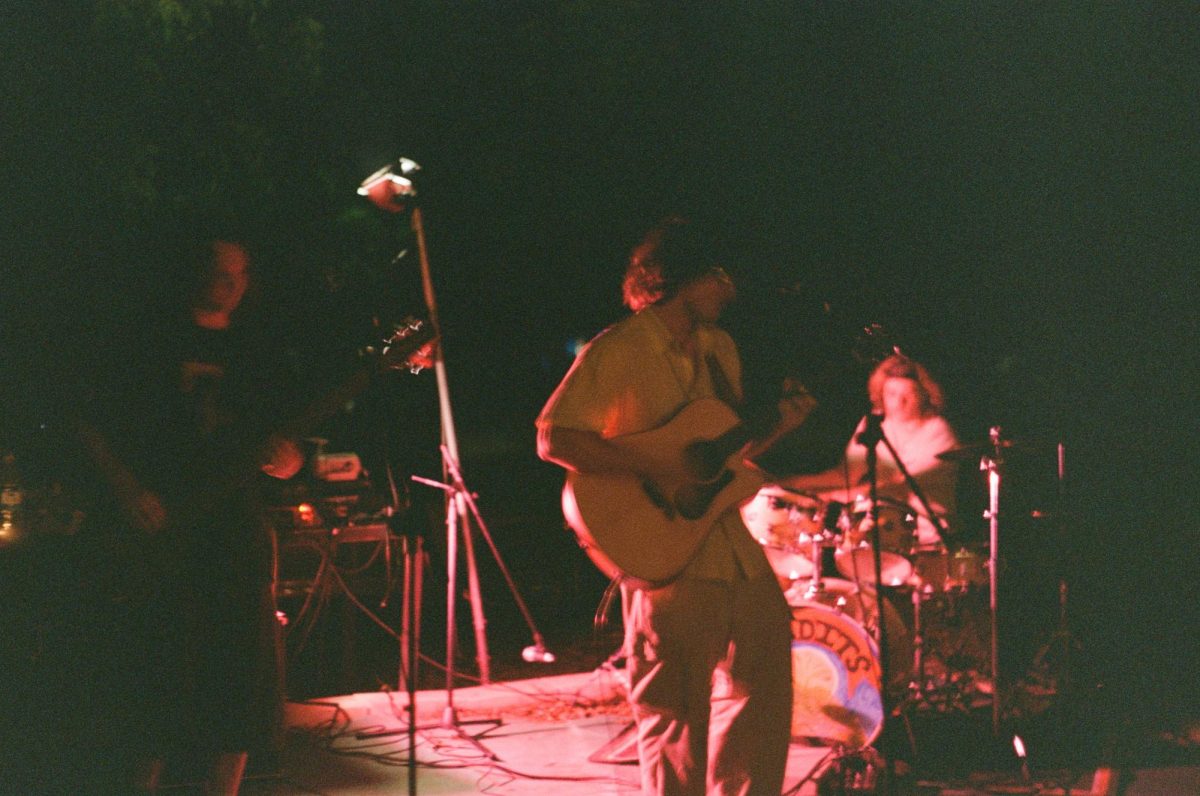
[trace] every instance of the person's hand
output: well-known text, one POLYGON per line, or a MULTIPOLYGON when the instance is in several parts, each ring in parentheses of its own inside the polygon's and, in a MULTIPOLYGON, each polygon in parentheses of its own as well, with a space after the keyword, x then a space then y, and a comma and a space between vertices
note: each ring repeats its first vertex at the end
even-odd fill
POLYGON ((779 429, 790 430, 800 427, 817 406, 818 402, 802 383, 795 379, 788 377, 784 379, 781 399, 776 403, 780 418, 779 429))
POLYGON ((302 468, 304 461, 304 456, 296 442, 290 438, 277 436, 272 436, 264 447, 260 459, 262 472, 272 477, 284 480, 293 477, 302 468))
POLYGON ((168 516, 165 508, 161 500, 155 493, 145 489, 138 488, 120 497, 122 507, 127 517, 136 530, 148 533, 156 533, 161 531, 166 527, 168 516))

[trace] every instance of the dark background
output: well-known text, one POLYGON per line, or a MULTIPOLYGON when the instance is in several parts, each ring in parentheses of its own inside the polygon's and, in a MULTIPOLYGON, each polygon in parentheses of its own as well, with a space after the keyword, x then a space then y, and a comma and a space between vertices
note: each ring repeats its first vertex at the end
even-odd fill
MULTIPOLYGON (((945 385, 949 417, 965 442, 983 442, 991 425, 1030 445, 1012 464, 1012 517, 1001 540, 1034 585, 1010 600, 1035 605, 1029 636, 1048 629, 1056 567, 1070 570, 1072 621, 1102 692, 1119 712, 1164 716, 1196 706, 1196 241, 1200 67, 1196 14, 1183 4, 971 3, 832 5, 614 2, 297 4, 238 2, 83 4, 45 14, 32 5, 3 11, 2 194, 5 431, 10 448, 32 448, 70 377, 113 366, 105 342, 183 276, 166 253, 173 241, 220 230, 253 245, 260 286, 251 300, 286 362, 317 390, 340 361, 405 313, 424 314, 410 214, 386 215, 354 194, 362 178, 401 155, 421 164, 418 184, 463 467, 503 558, 552 646, 587 638, 604 583, 560 526, 558 469, 535 459, 533 417, 569 365, 573 346, 621 316, 619 277, 630 245, 665 212, 684 209, 731 241, 741 296, 727 323, 742 345, 752 393, 767 395, 785 372, 824 386, 826 408, 839 417, 861 412, 865 371, 852 357, 857 330, 875 322, 945 385), (1055 444, 1066 448, 1065 502, 1052 520, 1030 521, 1031 510, 1056 511, 1055 444)), ((381 384, 321 432, 335 448, 359 451, 372 469, 437 476, 437 403, 432 373, 381 384)), ((485 603, 500 662, 509 661, 529 639, 488 550, 478 545, 485 603)), ((784 444, 779 467, 813 468, 837 453, 847 433, 838 420, 784 444)), ((440 534, 436 500, 413 485, 408 525, 431 538, 430 621, 437 642, 440 534)), ((966 473, 962 501, 974 511, 986 500, 983 479, 966 473)), ((985 534, 982 517, 968 513, 968 533, 985 534)))

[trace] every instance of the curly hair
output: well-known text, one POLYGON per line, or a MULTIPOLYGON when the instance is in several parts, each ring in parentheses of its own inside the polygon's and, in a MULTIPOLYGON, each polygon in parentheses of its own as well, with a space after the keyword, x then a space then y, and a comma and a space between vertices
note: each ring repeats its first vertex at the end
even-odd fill
POLYGON ((932 377, 924 366, 902 354, 897 353, 888 357, 877 366, 869 377, 867 387, 868 395, 873 411, 883 412, 882 394, 884 382, 889 378, 903 378, 914 382, 921 400, 920 410, 923 416, 940 415, 944 409, 944 395, 941 387, 932 377))
POLYGON ((672 296, 683 286, 704 274, 717 264, 718 258, 714 246, 688 218, 676 214, 666 218, 648 232, 641 242, 632 250, 622 284, 623 302, 635 312, 672 296))

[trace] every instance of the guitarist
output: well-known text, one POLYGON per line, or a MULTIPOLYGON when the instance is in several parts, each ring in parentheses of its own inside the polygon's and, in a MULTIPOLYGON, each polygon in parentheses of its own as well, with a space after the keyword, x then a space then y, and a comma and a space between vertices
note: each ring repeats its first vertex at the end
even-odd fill
MULTIPOLYGON (((110 493, 114 528, 111 541, 134 551, 125 563, 141 573, 119 602, 127 608, 118 620, 111 650, 100 651, 121 684, 115 686, 121 707, 128 709, 119 756, 129 760, 133 790, 157 790, 169 761, 173 778, 192 776, 190 766, 207 779, 206 792, 237 793, 250 750, 272 752, 280 727, 283 694, 272 589, 273 539, 262 517, 252 479, 235 477, 234 450, 243 442, 233 430, 273 419, 265 397, 280 392, 263 358, 255 357, 256 338, 239 313, 251 281, 249 254, 239 242, 213 239, 185 255, 182 303, 136 331, 138 339, 119 362, 118 383, 95 391, 78 429, 85 448, 110 493)), ((247 452, 247 470, 286 480, 298 472, 304 459, 294 439, 275 437, 247 452)))
MULTIPOLYGON (((678 576, 664 584, 621 582, 630 699, 636 720, 642 789, 645 794, 743 793, 777 794, 781 791, 789 742, 791 705, 789 613, 777 581, 759 544, 752 538, 734 505, 715 520, 695 553, 678 576)), ((633 482, 663 483, 672 476, 652 456, 638 456, 614 440, 661 426, 694 400, 717 398, 736 404, 741 396, 739 355, 732 338, 715 324, 737 291, 699 225, 673 216, 649 232, 631 254, 623 284, 623 300, 634 313, 603 332, 585 347, 537 419, 539 456, 575 473, 627 474, 633 482)))

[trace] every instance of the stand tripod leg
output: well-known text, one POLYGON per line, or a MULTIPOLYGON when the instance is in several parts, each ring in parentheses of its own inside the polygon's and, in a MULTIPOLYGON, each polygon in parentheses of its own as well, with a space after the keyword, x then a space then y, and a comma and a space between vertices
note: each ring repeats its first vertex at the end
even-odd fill
MULTIPOLYGON (((446 615, 446 704, 439 727, 454 730, 465 740, 471 743, 490 759, 498 759, 495 754, 482 745, 476 738, 462 732, 454 703, 454 691, 456 616, 457 545, 459 528, 459 519, 464 516, 461 512, 463 498, 461 493, 455 492, 446 503, 447 519, 447 542, 448 576, 446 615)), ((478 720, 469 723, 485 723, 499 726, 499 720, 478 720)))
POLYGON ((460 493, 455 496, 455 509, 459 514, 462 539, 467 566, 468 584, 468 594, 472 611, 473 628, 476 647, 480 681, 484 684, 490 683, 490 661, 486 633, 486 620, 482 607, 482 600, 474 547, 468 515, 464 505, 465 497, 460 493))
POLYGON ((912 593, 913 615, 913 671, 915 679, 915 689, 916 695, 919 700, 924 698, 926 684, 924 647, 925 643, 921 612, 922 594, 920 588, 913 588, 912 593))

